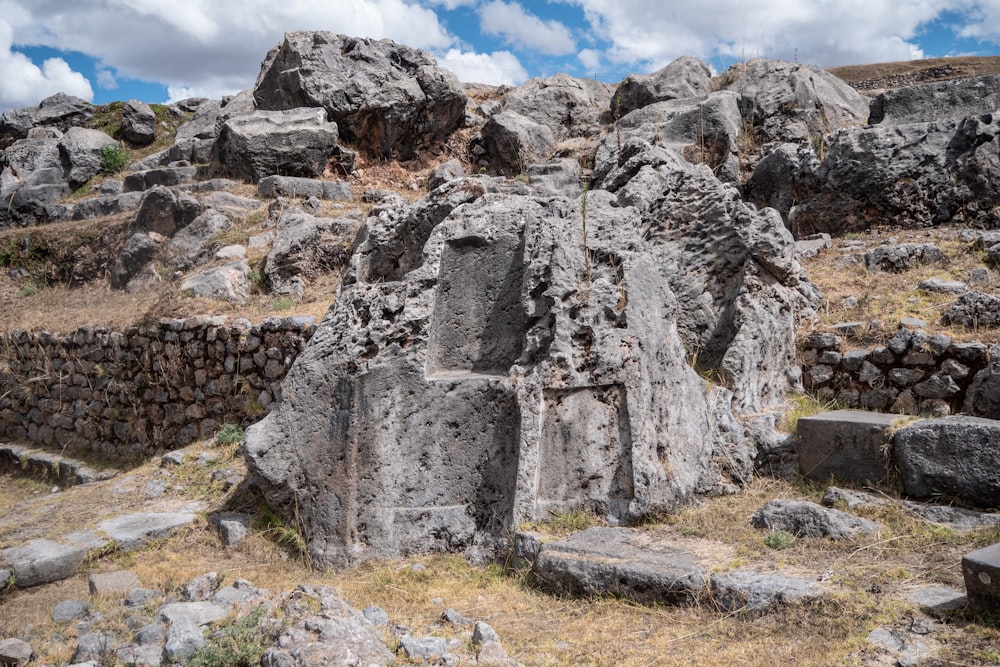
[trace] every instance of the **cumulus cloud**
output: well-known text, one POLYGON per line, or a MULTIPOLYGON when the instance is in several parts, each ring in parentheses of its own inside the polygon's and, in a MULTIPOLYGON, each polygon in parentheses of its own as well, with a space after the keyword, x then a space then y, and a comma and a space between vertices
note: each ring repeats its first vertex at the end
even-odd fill
POLYGON ((651 71, 686 53, 707 60, 718 58, 745 59, 757 57, 792 59, 824 66, 921 58, 923 54, 915 40, 921 26, 939 17, 942 11, 968 5, 967 0, 925 0, 919 3, 903 3, 892 0, 849 0, 833 3, 816 0, 708 0, 697 3, 665 5, 657 0, 557 0, 583 9, 594 40, 607 44, 606 57, 613 63, 637 65, 651 71))
POLYGON ((459 7, 468 6, 473 6, 477 4, 478 0, 429 0, 430 4, 433 5, 442 7, 448 10, 453 10, 459 7))
MULTIPOLYGON (((279 43, 287 30, 326 30, 371 38, 388 38, 418 48, 442 50, 455 46, 455 39, 441 24, 435 11, 412 0, 289 0, 172 0, 168 4, 160 0, 0 0, 0 17, 5 17, 19 44, 33 44, 81 52, 97 58, 99 70, 112 70, 116 77, 163 83, 170 91, 194 91, 213 99, 251 87, 259 71, 259 64, 270 48, 279 43)), ((83 92, 84 77, 69 77, 53 64, 49 77, 63 76, 59 84, 67 92, 83 92)), ((23 62, 13 67, 5 62, 0 64, 4 79, 24 68, 23 62)), ((41 99, 29 94, 33 105, 41 99)), ((0 86, 11 86, 5 80, 0 86)))
POLYGON ((0 79, 0 111, 12 108, 35 106, 43 99, 58 92, 64 92, 90 101, 93 100, 93 92, 90 82, 80 73, 73 70, 66 61, 60 58, 48 58, 39 67, 23 54, 12 50, 13 27, 5 19, 0 19, 0 72, 4 72, 0 79))
POLYGON ((564 24, 553 20, 545 21, 529 13, 519 4, 515 2, 508 3, 501 0, 492 0, 480 8, 480 28, 483 33, 500 37, 513 46, 536 51, 549 55, 565 55, 576 51, 576 44, 569 30, 564 24))
POLYGON ((495 85, 518 85, 528 79, 528 74, 515 55, 507 51, 501 51, 488 54, 469 52, 464 52, 458 49, 450 49, 446 54, 437 58, 438 64, 451 70, 462 82, 471 83, 481 83, 495 85))

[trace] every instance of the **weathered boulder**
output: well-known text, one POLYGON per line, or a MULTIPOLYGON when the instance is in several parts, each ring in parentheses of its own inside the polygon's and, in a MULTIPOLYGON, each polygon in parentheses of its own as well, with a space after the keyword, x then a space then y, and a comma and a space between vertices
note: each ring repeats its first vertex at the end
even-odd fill
POLYGON ((130 280, 138 274, 154 257, 159 250, 161 244, 147 233, 138 231, 127 239, 121 253, 115 261, 111 274, 110 281, 112 289, 124 289, 130 280))
POLYGON ((790 210, 813 195, 817 184, 817 172, 820 165, 820 161, 813 146, 808 143, 782 143, 765 145, 763 155, 756 165, 749 179, 744 185, 744 197, 746 201, 754 203, 761 207, 768 206, 776 209, 787 220, 790 210))
POLYGON ((44 127, 66 132, 69 128, 84 125, 92 119, 94 112, 94 105, 82 99, 62 93, 58 93, 42 100, 37 108, 22 108, 6 110, 0 117, 0 149, 6 148, 13 141, 26 138, 32 128, 44 127))
POLYGON ((182 292, 189 292, 195 296, 212 298, 235 303, 244 303, 249 296, 251 284, 249 278, 250 270, 246 260, 239 260, 217 267, 207 269, 184 280, 181 285, 182 292))
POLYGON ((720 179, 729 182, 739 182, 738 149, 742 126, 737 94, 725 90, 702 98, 677 99, 648 105, 620 118, 598 147, 595 160, 595 182, 602 182, 612 170, 620 167, 627 158, 625 147, 631 142, 639 141, 656 146, 664 146, 678 151, 690 162, 707 164, 720 179))
POLYGON ((82 564, 87 551, 85 547, 64 544, 42 539, 34 540, 23 546, 0 550, 0 563, 13 573, 14 585, 20 588, 30 587, 62 580, 73 576, 82 564))
POLYGON ((235 114, 222 124, 215 148, 218 159, 228 173, 234 177, 256 182, 265 177, 278 174, 303 177, 317 177, 322 175, 335 151, 338 138, 337 125, 326 120, 326 114, 322 108, 299 108, 279 111, 254 111, 235 114))
POLYGON ((863 230, 874 224, 920 227, 952 222, 991 228, 1000 226, 997 207, 1000 202, 1000 142, 1000 113, 961 119, 842 130, 831 136, 829 149, 817 173, 817 192, 790 212, 789 221, 796 236, 825 232, 835 234, 863 230))
POLYGON ((815 599, 822 595, 822 589, 812 581, 784 576, 776 573, 766 573, 744 570, 733 570, 712 575, 710 582, 712 600, 719 609, 726 612, 747 611, 763 611, 783 605, 800 603, 815 599))
POLYGON ((439 142, 460 126, 464 118, 466 96, 454 75, 439 66, 429 53, 385 40, 364 39, 324 32, 288 32, 281 43, 267 54, 252 93, 259 110, 286 110, 301 107, 323 107, 346 141, 377 157, 411 159, 421 150, 439 142))
POLYGON ((127 174, 124 179, 123 188, 126 192, 144 191, 156 185, 171 187, 194 182, 199 177, 199 168, 192 166, 169 166, 137 171, 127 174))
POLYGON ((805 142, 818 135, 824 135, 844 127, 861 126, 866 122, 870 105, 863 96, 845 82, 820 68, 802 64, 770 60, 755 60, 745 65, 736 65, 723 76, 724 89, 734 91, 739 95, 739 104, 743 117, 750 121, 759 139, 766 141, 791 142, 805 142))
POLYGON ((832 509, 810 502, 777 499, 766 503, 751 518, 751 523, 754 527, 786 532, 802 537, 829 537, 834 540, 878 533, 881 528, 879 524, 839 510, 832 509))
POLYGON ((15 638, 6 638, 0 641, 0 664, 13 667, 23 667, 28 665, 35 656, 34 652, 29 643, 21 639, 15 638))
POLYGON ((169 240, 162 258, 166 263, 176 268, 184 270, 203 264, 210 260, 216 248, 208 244, 212 239, 232 226, 231 219, 214 209, 210 208, 206 210, 187 225, 182 228, 169 240))
POLYGON ((469 556, 486 556, 522 520, 546 517, 550 511, 592 510, 617 523, 672 508, 702 493, 723 493, 750 476, 753 450, 732 415, 776 404, 797 381, 793 324, 815 294, 791 256, 795 246, 776 213, 759 214, 702 168, 661 147, 613 175, 617 193, 596 190, 576 199, 487 192, 489 179, 457 179, 440 187, 412 208, 390 199, 374 209, 364 225, 337 300, 308 346, 289 371, 269 416, 246 431, 245 453, 251 473, 275 509, 299 517, 315 562, 340 565, 375 557, 433 550, 468 550, 469 556), (684 335, 708 342, 734 389, 709 389, 689 364, 684 335), (705 305, 701 329, 692 322, 692 308, 683 299, 705 305))
POLYGON ((550 129, 555 138, 596 136, 603 133, 605 117, 614 89, 608 84, 592 79, 583 79, 560 73, 551 77, 532 79, 505 94, 501 106, 502 111, 516 113, 550 129))
POLYGON ((352 197, 350 184, 343 181, 334 181, 275 175, 261 179, 258 183, 258 192, 261 197, 269 198, 282 197, 316 197, 323 200, 340 200, 349 201, 352 197))
POLYGON ((1000 76, 989 75, 926 83, 886 90, 875 97, 870 104, 869 124, 894 125, 949 120, 959 120, 965 117, 980 114, 988 114, 1000 109, 1000 76))
POLYGON ((1000 350, 995 347, 990 353, 990 364, 977 373, 967 391, 965 403, 963 409, 968 415, 996 420, 1000 420, 1000 350))
POLYGON ((542 195, 563 196, 574 198, 581 194, 581 174, 579 162, 573 158, 564 158, 548 162, 532 164, 527 167, 527 181, 534 191, 542 195))
POLYGON ((321 610, 299 621, 282 633, 277 642, 264 653, 260 660, 261 667, 309 667, 313 665, 355 665, 390 664, 394 657, 381 642, 377 629, 362 613, 339 598, 335 592, 324 587, 300 586, 296 592, 299 596, 318 601, 321 610))
POLYGON ((126 228, 126 234, 130 236, 138 232, 154 232, 168 238, 173 237, 178 231, 194 221, 203 211, 202 205, 193 197, 178 190, 161 186, 154 186, 143 194, 139 207, 126 228))
POLYGON ((5 204, 0 210, 0 228, 15 225, 21 226, 48 222, 50 217, 45 206, 65 197, 97 175, 101 168, 101 152, 105 147, 117 145, 112 139, 101 131, 72 127, 61 138, 41 139, 22 139, 9 146, 0 156, 0 198, 5 204))
POLYGON ((130 192, 121 194, 100 196, 82 200, 74 205, 72 213, 72 220, 83 220, 123 213, 127 213, 137 210, 141 202, 142 192, 130 192))
POLYGON ((149 104, 136 100, 129 100, 122 106, 122 137, 130 143, 142 146, 152 143, 156 138, 156 116, 149 104))
POLYGON ((961 295, 956 301, 949 305, 942 317, 942 321, 946 324, 965 326, 970 329, 976 329, 980 327, 1000 327, 1000 299, 994 295, 976 291, 970 291, 961 295))
POLYGON ((302 281, 345 267, 348 260, 352 241, 357 227, 357 220, 351 217, 329 218, 318 218, 299 211, 292 211, 282 216, 277 225, 275 239, 264 263, 264 274, 273 293, 301 297, 302 281))
POLYGON ((995 464, 996 443, 1000 437, 1000 421, 966 416, 953 416, 918 421, 900 428, 893 437, 893 446, 905 493, 916 498, 928 498, 941 495, 982 507, 993 508, 1000 506, 1000 471, 995 464))
POLYGON ((477 164, 498 174, 512 177, 524 174, 528 164, 547 158, 554 147, 554 137, 550 128, 515 112, 505 111, 492 116, 482 129, 477 140, 472 143, 470 150, 477 164))
POLYGON ((99 529, 105 533, 113 540, 121 551, 129 551, 140 548, 148 544, 153 540, 169 536, 174 530, 192 523, 196 517, 195 512, 183 511, 174 512, 142 512, 123 515, 102 521, 98 525, 99 529))
POLYGON ((611 118, 619 118, 635 110, 651 104, 681 98, 702 97, 712 92, 712 73, 710 67, 699 59, 689 56, 682 56, 654 73, 647 75, 630 75, 621 82, 615 91, 610 104, 611 118))
POLYGON ((945 254, 936 246, 932 244, 893 244, 885 243, 865 253, 862 257, 862 262, 867 270, 873 272, 884 271, 894 273, 901 273, 920 266, 944 262, 945 254))

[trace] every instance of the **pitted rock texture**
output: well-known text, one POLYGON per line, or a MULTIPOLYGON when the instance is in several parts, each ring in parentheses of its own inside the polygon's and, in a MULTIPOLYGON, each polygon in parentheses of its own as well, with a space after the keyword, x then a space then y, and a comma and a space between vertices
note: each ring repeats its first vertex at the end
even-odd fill
POLYGON ((439 66, 429 53, 386 40, 363 39, 326 32, 288 32, 281 43, 267 54, 253 91, 253 98, 259 110, 283 110, 301 107, 322 107, 337 126, 342 137, 375 157, 411 159, 420 151, 446 138, 464 119, 466 97, 454 75, 439 66))
POLYGON ((594 190, 574 200, 497 191, 494 179, 455 179, 411 207, 389 199, 366 219, 338 299, 283 383, 282 398, 269 417, 247 430, 246 453, 249 468, 274 508, 290 513, 297 509, 314 560, 331 566, 431 550, 465 550, 470 557, 486 556, 521 520, 545 518, 551 511, 591 510, 617 523, 673 508, 701 494, 731 491, 751 474, 753 451, 732 413, 768 407, 798 383, 794 360, 793 324, 815 296, 792 257, 794 245, 778 216, 743 206, 705 167, 693 167, 674 152, 659 148, 635 157, 630 172, 614 170, 615 192, 594 190), (733 388, 710 390, 686 360, 706 346, 705 363, 717 363, 733 388))

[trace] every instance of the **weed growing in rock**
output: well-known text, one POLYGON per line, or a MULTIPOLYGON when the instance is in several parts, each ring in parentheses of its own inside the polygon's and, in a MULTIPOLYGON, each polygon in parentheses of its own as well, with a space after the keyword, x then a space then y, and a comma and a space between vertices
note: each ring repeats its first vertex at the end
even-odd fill
POLYGON ((789 548, 794 545, 795 537, 784 531, 776 531, 771 533, 765 538, 764 542, 767 547, 774 550, 781 550, 789 548))
POLYGON ((106 146, 100 150, 101 162, 100 174, 109 175, 117 174, 125 170, 131 158, 130 152, 120 144, 106 146))
POLYGON ((217 632, 202 646, 197 649, 189 658, 187 664, 193 667, 214 667, 220 665, 230 665, 236 667, 250 667, 259 663, 261 656, 276 638, 278 633, 260 628, 260 622, 266 611, 265 606, 259 606, 229 626, 217 632))
POLYGON ((216 443, 220 445, 229 445, 236 444, 242 441, 244 437, 244 430, 240 425, 232 423, 227 423, 218 431, 215 437, 216 443))

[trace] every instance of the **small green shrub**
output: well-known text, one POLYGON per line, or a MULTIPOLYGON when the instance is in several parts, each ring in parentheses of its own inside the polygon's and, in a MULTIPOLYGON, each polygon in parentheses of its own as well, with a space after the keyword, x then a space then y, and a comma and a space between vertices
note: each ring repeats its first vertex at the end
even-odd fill
POLYGON ((240 425, 233 423, 227 423, 218 431, 215 437, 216 443, 220 445, 229 445, 236 444, 242 441, 244 437, 244 430, 240 425))
POLYGON ((265 606, 259 606, 247 615, 237 620, 231 625, 215 633, 207 642, 192 653, 186 664, 193 667, 214 667, 225 665, 236 667, 251 667, 258 664, 262 655, 278 636, 272 631, 263 631, 259 624, 266 611, 265 606))
POLYGON ((272 301, 272 309, 279 311, 290 310, 294 306, 295 302, 292 298, 288 297, 281 297, 272 301))
POLYGON ((131 156, 129 151, 120 145, 109 145, 102 148, 100 152, 101 162, 100 174, 107 175, 113 175, 122 172, 127 166, 130 160, 131 156))
POLYGON ((20 298, 24 298, 29 297, 35 295, 38 291, 38 287, 33 283, 28 283, 21 287, 16 295, 20 298))
POLYGON ((579 510, 574 510, 566 512, 549 512, 551 518, 544 523, 553 530, 560 533, 581 531, 594 526, 595 522, 593 515, 587 512, 579 510))
POLYGON ((764 541, 766 546, 774 550, 784 550, 794 545, 795 537, 784 531, 774 531, 767 536, 764 541))

